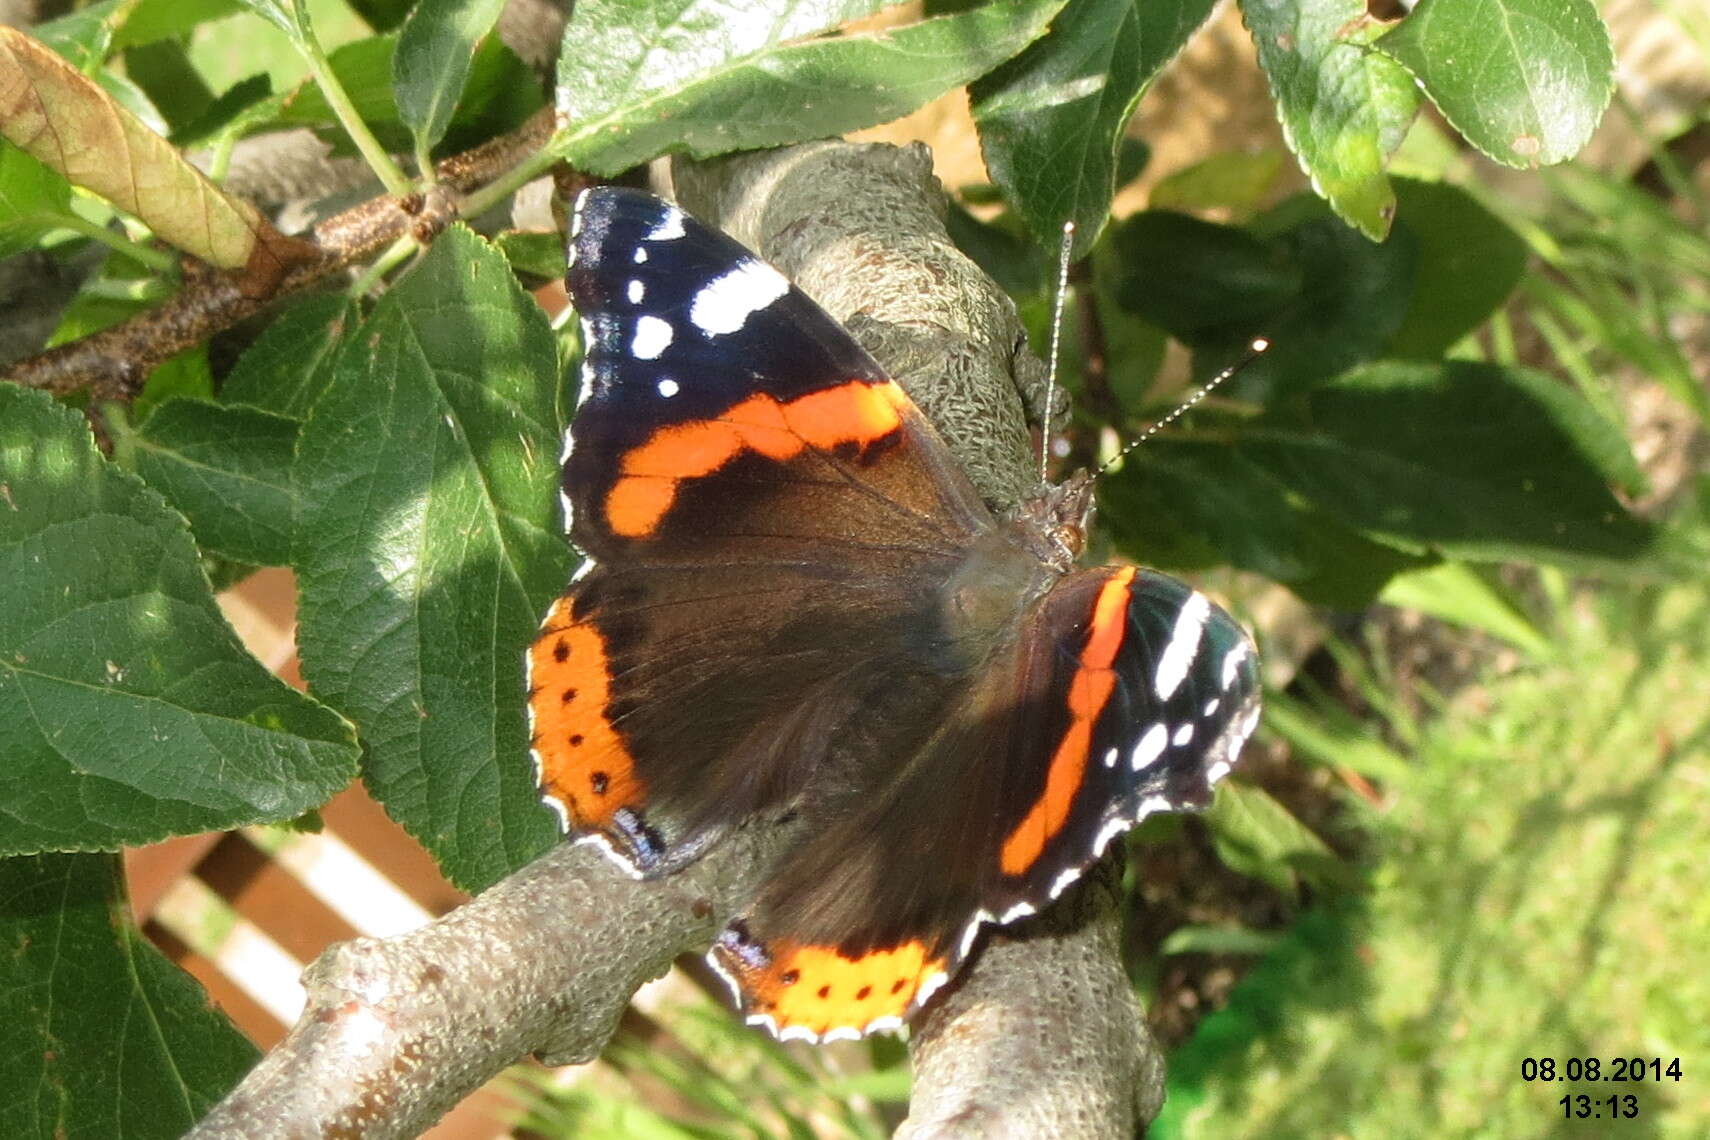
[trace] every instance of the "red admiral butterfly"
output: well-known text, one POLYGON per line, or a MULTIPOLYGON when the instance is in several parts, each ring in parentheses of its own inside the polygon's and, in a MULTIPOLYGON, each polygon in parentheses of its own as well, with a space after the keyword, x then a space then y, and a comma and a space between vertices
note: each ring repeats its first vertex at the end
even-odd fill
POLYGON ((572 218, 567 286, 583 327, 582 394, 562 462, 570 540, 587 557, 528 653, 533 750, 544 795, 573 834, 598 842, 633 874, 651 878, 687 864, 752 813, 794 805, 807 822, 805 837, 710 952, 748 1018, 785 1038, 825 1039, 898 1026, 959 968, 982 922, 1006 923, 1057 898, 1118 834, 1151 812, 1203 806, 1258 720, 1259 687, 1254 647, 1234 619, 1177 579, 1125 565, 1076 570, 1090 509, 1091 480, 1078 475, 1005 518, 994 517, 909 398, 834 320, 767 264, 671 205, 636 191, 600 187, 581 194, 572 218))

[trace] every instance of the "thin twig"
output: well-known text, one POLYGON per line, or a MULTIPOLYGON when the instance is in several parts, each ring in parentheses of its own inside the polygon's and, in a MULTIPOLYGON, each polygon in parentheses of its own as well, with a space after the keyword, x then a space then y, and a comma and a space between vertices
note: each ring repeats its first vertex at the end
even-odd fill
POLYGON ((515 131, 438 164, 438 183, 425 194, 374 198, 318 224, 310 235, 321 256, 290 269, 266 296, 246 295, 239 274, 215 271, 201 265, 187 273, 182 288, 166 302, 120 324, 10 365, 0 377, 61 395, 88 388, 103 399, 130 399, 155 365, 237 323, 281 297, 307 289, 411 235, 424 244, 474 203, 488 202, 474 193, 490 183, 506 179, 518 168, 541 169, 540 153, 555 126, 551 109, 544 108, 515 131))

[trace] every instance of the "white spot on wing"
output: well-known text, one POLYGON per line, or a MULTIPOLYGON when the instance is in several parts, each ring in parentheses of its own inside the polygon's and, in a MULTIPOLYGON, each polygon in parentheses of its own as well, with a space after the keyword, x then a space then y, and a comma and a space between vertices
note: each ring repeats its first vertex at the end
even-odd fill
POLYGON ((1156 723, 1140 738, 1131 755, 1131 767, 1136 773, 1153 764, 1162 753, 1167 743, 1168 731, 1164 723, 1156 723))
POLYGON ((1103 758, 1103 762, 1106 767, 1114 767, 1119 759, 1119 749, 1113 747, 1108 750, 1103 758))
POLYGON ((646 240, 656 242, 674 240, 685 236, 684 215, 680 209, 666 205, 663 217, 646 236, 646 240))
POLYGON ((1226 653, 1221 665, 1221 671, 1220 682, 1223 689, 1227 690, 1233 686, 1239 666, 1245 658, 1251 654, 1250 645, 1244 639, 1226 653))
POLYGON ((1133 822, 1120 816, 1106 822, 1095 839, 1093 847, 1093 854, 1094 858, 1101 856, 1111 840, 1131 827, 1133 822))
POLYGON ((1169 700, 1184 679, 1201 642, 1205 622, 1210 613, 1210 603, 1203 595, 1196 593, 1191 595, 1179 613, 1169 642, 1160 658, 1155 678, 1155 690, 1160 700, 1169 700))
POLYGON ((1220 706, 1220 698, 1212 698, 1205 704, 1202 715, 1208 718, 1214 715, 1220 706))
POLYGON ((1049 892, 1051 899, 1056 899, 1079 878, 1081 873, 1078 868, 1072 868, 1061 873, 1051 887, 1049 892))
POLYGON ((758 260, 749 259, 702 287, 693 300, 689 317, 694 325, 709 336, 727 334, 741 329, 751 314, 764 308, 789 292, 789 282, 772 267, 758 260))
POLYGON ((643 315, 637 319, 635 331, 631 346, 632 354, 639 359, 648 360, 657 359, 671 343, 674 335, 672 327, 667 321, 652 315, 643 315))
POLYGON ((640 304, 645 296, 645 285, 640 279, 633 279, 628 282, 627 291, 628 300, 633 304, 640 304))
POLYGON ((1194 726, 1189 722, 1185 722, 1178 727, 1171 741, 1174 746, 1181 747, 1191 742, 1194 734, 1194 726))
POLYGON ((633 261, 637 264, 644 264, 648 259, 647 250, 643 247, 637 247, 633 254, 633 261))
POLYGON ((675 396, 680 390, 680 386, 676 380, 666 377, 657 382, 656 388, 660 396, 667 398, 675 396))

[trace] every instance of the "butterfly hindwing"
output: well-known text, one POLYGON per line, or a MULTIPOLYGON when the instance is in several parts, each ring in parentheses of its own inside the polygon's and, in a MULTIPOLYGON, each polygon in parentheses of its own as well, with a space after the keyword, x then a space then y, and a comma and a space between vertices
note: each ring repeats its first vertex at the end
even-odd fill
POLYGON ((1129 567, 1073 573, 1050 590, 1023 624, 1021 640, 909 722, 933 726, 908 740, 892 734, 896 773, 884 787, 833 813, 774 878, 750 912, 714 946, 714 960, 736 988, 745 1015, 783 1035, 817 1039, 888 1027, 920 1007, 965 958, 979 925, 1028 915, 1058 896, 1094 862, 1111 839, 1151 812, 1203 806, 1257 721, 1257 663, 1244 632, 1224 611, 1173 578, 1129 567))

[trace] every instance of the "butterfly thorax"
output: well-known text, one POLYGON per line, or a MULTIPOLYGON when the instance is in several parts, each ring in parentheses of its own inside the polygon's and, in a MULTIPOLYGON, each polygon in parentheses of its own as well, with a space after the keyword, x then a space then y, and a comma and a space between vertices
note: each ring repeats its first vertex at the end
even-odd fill
POLYGON ((976 538, 943 585, 940 603, 943 627, 956 656, 965 664, 982 661, 993 651, 1012 643, 1026 613, 1071 569, 1084 544, 1090 502, 1090 479, 1078 474, 1061 485, 1049 487, 976 538))

